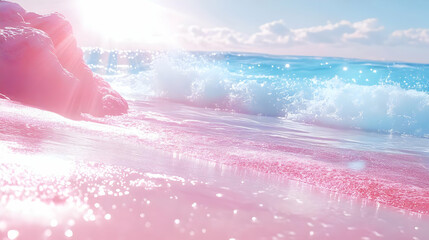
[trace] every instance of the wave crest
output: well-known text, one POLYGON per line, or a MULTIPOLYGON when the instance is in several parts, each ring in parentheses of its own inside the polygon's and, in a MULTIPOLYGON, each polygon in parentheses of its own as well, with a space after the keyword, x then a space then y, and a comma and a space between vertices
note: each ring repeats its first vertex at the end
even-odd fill
MULTIPOLYGON (((285 70, 273 64, 273 59, 258 57, 246 59, 236 55, 232 57, 221 57, 180 53, 157 54, 152 61, 148 62, 144 69, 136 74, 114 75, 107 78, 121 93, 129 97, 137 99, 144 97, 158 97, 198 107, 207 107, 248 114, 260 115, 276 117, 284 117, 291 120, 343 128, 354 128, 366 130, 426 136, 429 134, 429 126, 426 122, 429 117, 429 94, 424 90, 421 81, 414 84, 420 89, 407 89, 402 86, 392 77, 388 77, 383 81, 370 81, 356 82, 350 66, 348 75, 333 74, 329 75, 326 70, 319 68, 306 68, 305 59, 294 59, 303 62, 301 68, 296 70, 290 70, 287 75, 278 73, 285 70), (313 77, 302 77, 302 71, 313 77), (254 65, 246 65, 246 60, 254 65), (255 65, 260 67, 260 71, 255 69, 255 65)), ((393 64, 388 76, 407 75, 407 68, 395 68, 393 64), (401 72, 391 72, 394 68, 401 72)), ((368 68, 368 72, 375 74, 374 64, 364 64, 355 65, 356 69, 368 68)), ((340 59, 339 70, 335 70, 331 65, 328 72, 343 71, 340 59)), ((383 66, 379 62, 377 67, 383 66)), ((414 65, 409 68, 416 69, 414 65)), ((322 58, 323 64, 327 64, 322 58)))

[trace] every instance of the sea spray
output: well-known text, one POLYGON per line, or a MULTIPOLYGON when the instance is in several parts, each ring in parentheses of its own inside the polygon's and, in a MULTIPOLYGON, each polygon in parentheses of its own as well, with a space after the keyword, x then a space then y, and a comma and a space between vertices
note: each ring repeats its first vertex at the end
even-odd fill
POLYGON ((331 58, 291 57, 226 53, 146 52, 142 51, 130 52, 103 51, 99 49, 87 49, 85 53, 87 59, 94 71, 99 71, 117 89, 124 95, 134 99, 161 98, 194 106, 211 108, 248 114, 285 118, 291 120, 333 127, 350 128, 389 133, 409 134, 419 136, 428 136, 429 126, 426 121, 429 117, 429 84, 426 79, 429 73, 429 65, 366 61, 360 60, 331 58))

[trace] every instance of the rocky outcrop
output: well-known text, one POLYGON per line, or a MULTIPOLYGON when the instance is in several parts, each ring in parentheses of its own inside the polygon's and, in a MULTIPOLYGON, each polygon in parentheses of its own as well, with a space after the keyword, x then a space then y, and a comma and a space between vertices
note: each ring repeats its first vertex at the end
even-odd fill
POLYGON ((116 115, 126 113, 128 108, 127 102, 100 77, 94 74, 84 62, 82 51, 77 45, 70 23, 61 15, 57 13, 42 15, 26 11, 17 4, 5 1, 0 1, 0 94, 25 104, 56 112, 68 117, 76 117, 83 113, 88 113, 95 116, 116 115))

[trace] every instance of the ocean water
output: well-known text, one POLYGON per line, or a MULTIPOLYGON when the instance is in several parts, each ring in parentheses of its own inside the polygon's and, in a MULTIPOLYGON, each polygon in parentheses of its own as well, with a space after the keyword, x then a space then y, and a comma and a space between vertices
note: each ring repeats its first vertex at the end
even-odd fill
POLYGON ((429 117, 429 65, 419 64, 395 63, 333 58, 293 57, 224 53, 186 53, 182 52, 168 53, 102 51, 98 49, 85 51, 87 61, 94 71, 104 75, 116 88, 121 89, 123 94, 137 100, 149 97, 157 97, 198 107, 204 107, 248 114, 283 118, 294 121, 326 126, 357 129, 386 133, 405 134, 428 138, 429 126, 426 121, 429 117))
POLYGON ((429 235, 429 111, 429 65, 347 59, 259 55, 255 54, 123 51, 109 51, 98 49, 85 49, 85 59, 91 69, 110 83, 129 102, 129 112, 125 115, 100 118, 84 115, 81 121, 70 120, 56 114, 0 99, 0 151, 2 155, 0 163, 0 236, 6 239, 117 239, 296 239, 427 239, 429 235))

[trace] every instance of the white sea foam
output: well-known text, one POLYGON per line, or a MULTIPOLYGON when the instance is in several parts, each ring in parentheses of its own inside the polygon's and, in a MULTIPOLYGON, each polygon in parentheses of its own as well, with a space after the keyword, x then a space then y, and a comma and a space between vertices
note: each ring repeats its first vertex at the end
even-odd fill
MULTIPOLYGON (((111 82, 113 86, 127 96, 137 99, 148 96, 159 97, 199 107, 207 107, 233 111, 249 114, 288 118, 288 119, 338 127, 355 128, 374 131, 401 133, 424 136, 429 134, 429 126, 426 121, 429 117, 429 94, 424 91, 401 88, 398 84, 394 85, 384 83, 365 85, 347 81, 343 78, 337 76, 327 79, 315 72, 313 78, 286 77, 262 72, 245 72, 228 67, 225 61, 216 62, 190 55, 177 53, 164 55, 155 59, 151 64, 149 70, 125 76, 115 76, 105 77, 111 82)), ((358 71, 350 68, 348 72, 358 71)))
POLYGON ((346 84, 336 81, 332 81, 325 87, 315 90, 312 99, 306 100, 304 105, 295 113, 290 115, 289 118, 293 119, 326 124, 334 126, 359 128, 368 130, 392 132, 413 134, 418 135, 424 135, 429 133, 429 125, 426 123, 429 118, 429 94, 413 90, 406 90, 396 86, 386 85, 368 86, 364 86, 353 84, 346 84))

